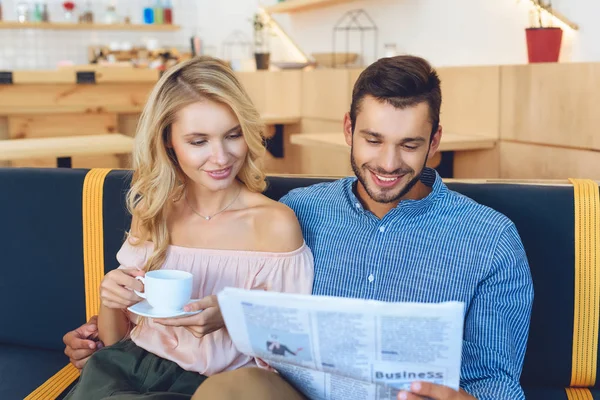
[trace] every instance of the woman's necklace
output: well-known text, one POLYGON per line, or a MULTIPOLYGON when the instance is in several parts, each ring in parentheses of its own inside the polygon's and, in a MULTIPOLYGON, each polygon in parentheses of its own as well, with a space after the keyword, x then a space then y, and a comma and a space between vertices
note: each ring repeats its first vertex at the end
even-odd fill
POLYGON ((211 215, 205 216, 196 211, 191 205, 187 197, 187 191, 186 191, 184 196, 186 201, 186 203, 188 206, 194 213, 208 221, 215 217, 217 215, 228 209, 236 200, 241 192, 241 185, 240 188, 237 194, 234 198, 226 207, 219 211, 211 215))

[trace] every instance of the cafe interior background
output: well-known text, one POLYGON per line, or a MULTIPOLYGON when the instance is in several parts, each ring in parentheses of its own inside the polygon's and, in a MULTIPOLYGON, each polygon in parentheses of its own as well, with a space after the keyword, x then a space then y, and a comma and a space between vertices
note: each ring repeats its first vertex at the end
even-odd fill
POLYGON ((429 161, 445 178, 480 179, 562 180, 572 177, 597 179, 600 175, 600 115, 597 111, 600 100, 599 0, 493 0, 294 0, 258 2, 254 0, 118 0, 70 1, 0 0, 0 166, 23 167, 128 168, 136 124, 148 94, 164 69, 200 53, 215 56, 228 61, 252 97, 268 127, 267 171, 272 174, 304 174, 324 176, 351 176, 348 147, 343 140, 341 119, 349 107, 352 86, 363 69, 378 58, 407 53, 427 58, 438 70, 442 81, 443 102, 441 120, 444 130, 440 154, 429 161))

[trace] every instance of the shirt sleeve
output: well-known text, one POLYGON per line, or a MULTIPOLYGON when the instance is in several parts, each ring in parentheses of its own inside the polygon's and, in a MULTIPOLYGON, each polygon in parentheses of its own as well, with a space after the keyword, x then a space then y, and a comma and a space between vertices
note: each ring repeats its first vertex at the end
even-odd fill
POLYGON ((524 400, 525 397, 519 382, 528 338, 533 295, 533 284, 525 251, 515 226, 512 224, 501 233, 494 253, 490 273, 479 285, 476 294, 466 315, 461 372, 461 387, 466 391, 479 400, 524 400))
POLYGON ((270 260, 264 266, 254 279, 251 286, 254 289, 282 292, 301 294, 311 294, 314 275, 314 261, 312 252, 305 243, 302 248, 295 251, 291 254, 280 257, 275 257, 270 260))

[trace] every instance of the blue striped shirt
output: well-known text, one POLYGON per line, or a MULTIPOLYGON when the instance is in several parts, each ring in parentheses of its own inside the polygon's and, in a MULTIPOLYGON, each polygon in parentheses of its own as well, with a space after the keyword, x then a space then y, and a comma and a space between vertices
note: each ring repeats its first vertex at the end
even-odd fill
POLYGON ((525 251, 515 226, 506 216, 459 193, 449 190, 435 170, 426 168, 421 176, 422 182, 433 189, 424 199, 402 201, 381 219, 364 209, 352 190, 357 179, 353 177, 292 190, 280 200, 294 210, 300 222, 306 243, 314 253, 315 271, 313 294, 370 299, 385 301, 424 302, 463 301, 466 309, 461 372, 461 387, 479 400, 517 400, 525 398, 519 382, 526 347, 533 296, 533 286, 525 251))

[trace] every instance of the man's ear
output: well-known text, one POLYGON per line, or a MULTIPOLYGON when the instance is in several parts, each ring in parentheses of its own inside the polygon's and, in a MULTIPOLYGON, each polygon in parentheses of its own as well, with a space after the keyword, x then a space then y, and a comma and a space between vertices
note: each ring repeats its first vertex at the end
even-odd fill
POLYGON ((349 112, 348 112, 344 114, 343 126, 344 134, 346 143, 350 146, 352 146, 352 135, 353 137, 352 130, 352 123, 351 121, 349 112))
POLYGON ((441 125, 439 125, 437 130, 432 137, 430 143, 430 147, 429 152, 428 159, 432 159, 434 157, 438 150, 441 140, 442 134, 442 130, 443 130, 441 125))

